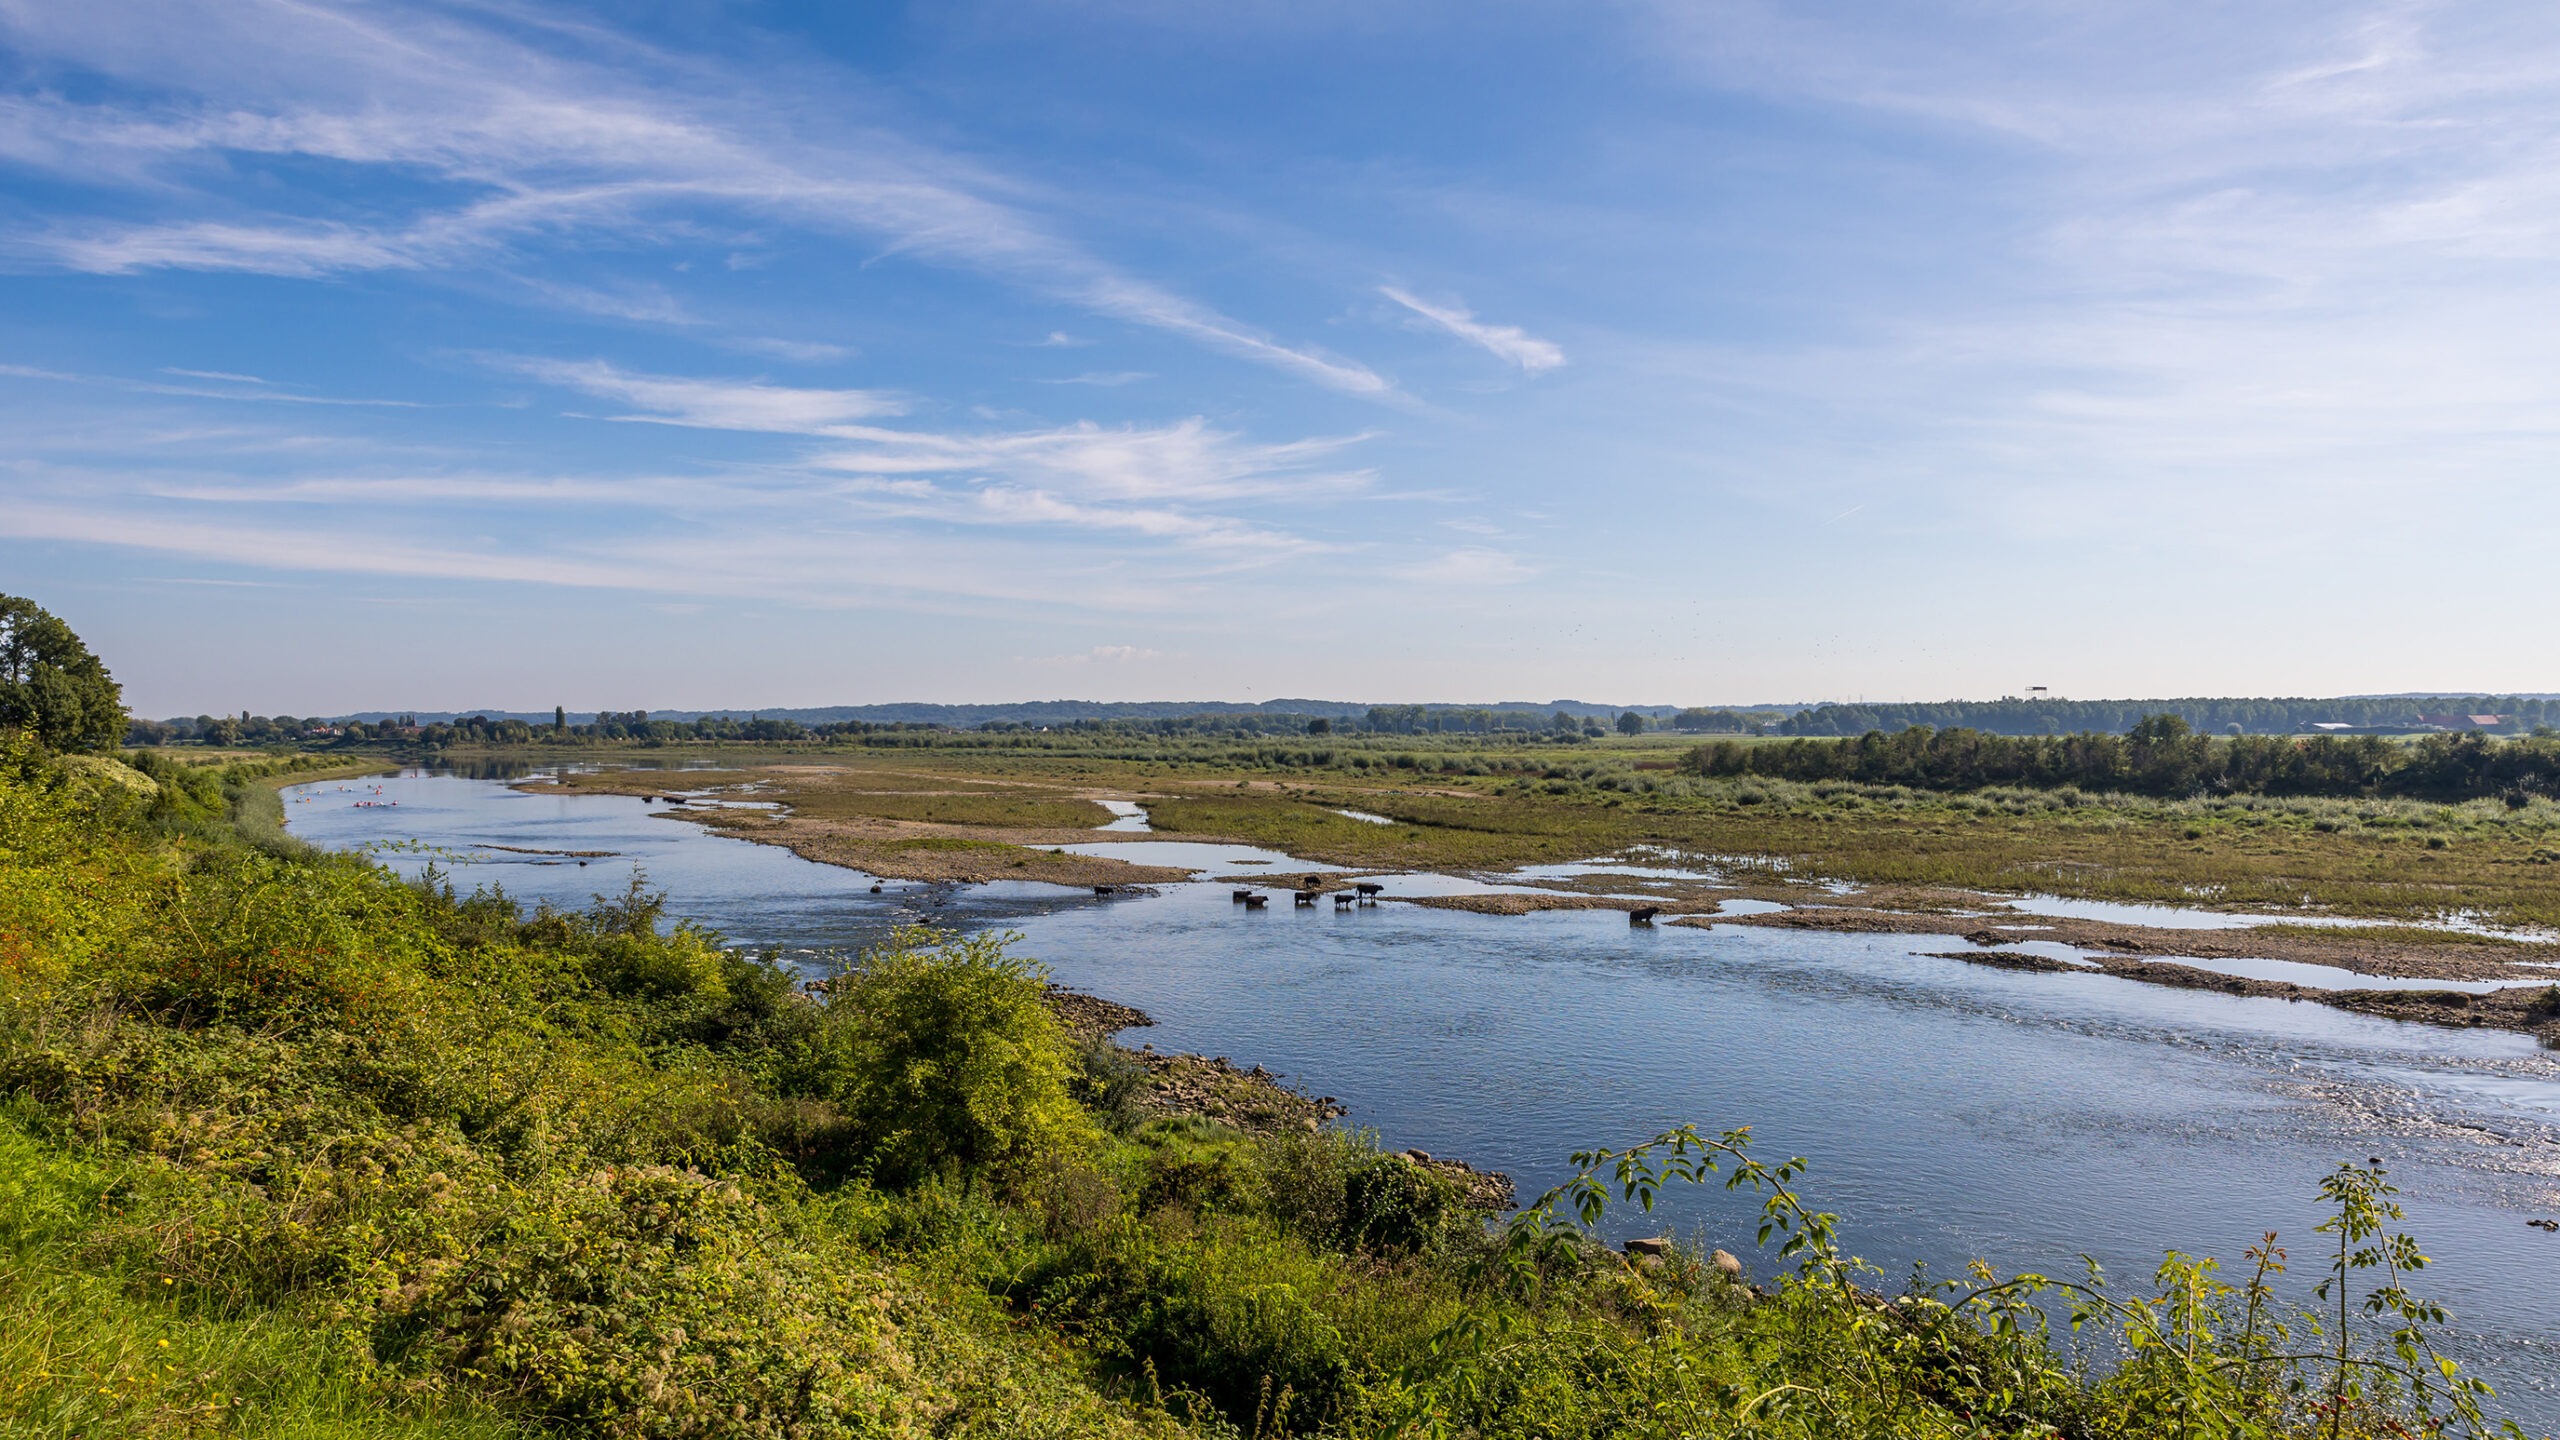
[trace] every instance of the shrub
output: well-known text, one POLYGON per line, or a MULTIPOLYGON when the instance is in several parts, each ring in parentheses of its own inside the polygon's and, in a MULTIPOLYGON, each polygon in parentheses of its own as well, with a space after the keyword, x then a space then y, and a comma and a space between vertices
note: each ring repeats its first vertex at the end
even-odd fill
POLYGON ((1145 1101, 1147 1070, 1142 1063, 1108 1040, 1095 1039, 1082 1044, 1077 1048, 1075 1070, 1071 1079, 1071 1094, 1097 1121, 1113 1133, 1126 1135, 1147 1121, 1145 1101))
POLYGON ((1322 1247, 1384 1255, 1407 1255, 1430 1247, 1468 1214, 1450 1183, 1400 1155, 1378 1153, 1373 1134, 1323 1132, 1315 1134, 1273 1136, 1256 1147, 1265 1209, 1292 1232, 1322 1247))
POLYGON ((1400 1155, 1377 1155, 1353 1169, 1345 1179, 1339 1236, 1346 1247, 1386 1254, 1410 1254, 1431 1245, 1453 1220, 1465 1214, 1449 1182, 1400 1155))
POLYGON ((1079 1140, 1090 1129, 1071 1096, 1068 1040, 1043 1001, 1045 973, 1036 963, 1008 953, 1011 935, 950 936, 910 926, 866 954, 831 982, 825 1022, 811 1040, 805 1083, 842 1107, 875 1178, 896 1186, 955 1165, 963 1174, 1015 1168, 1039 1154, 1079 1140))
POLYGON ((433 1359, 441 1369, 485 1374, 540 1413, 606 1433, 638 1437, 732 1434, 865 1435, 891 1429, 900 1408, 900 1360, 871 1275, 844 1272, 777 1230, 774 1217, 734 1184, 661 1167, 605 1170, 518 1200, 515 1211, 460 1264, 402 1295, 408 1303, 383 1317, 377 1346, 395 1350, 413 1329, 411 1363, 433 1359))
POLYGON ((440 950, 416 925, 416 896, 348 860, 299 861, 245 848, 204 851, 190 873, 157 905, 147 937, 127 951, 112 982, 126 998, 183 1025, 223 1024, 294 1031, 315 1027, 372 1028, 399 1012, 396 991, 440 950))

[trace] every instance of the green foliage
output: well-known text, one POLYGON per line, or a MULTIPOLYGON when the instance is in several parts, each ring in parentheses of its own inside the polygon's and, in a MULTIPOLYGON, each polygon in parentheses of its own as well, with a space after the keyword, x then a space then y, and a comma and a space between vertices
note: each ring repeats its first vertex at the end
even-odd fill
POLYGON ((828 1022, 807 1044, 805 1085, 843 1109, 876 1179, 898 1185, 956 1166, 960 1174, 1017 1169, 1041 1154, 1084 1140, 1090 1127, 1068 1091, 1073 1072, 1069 1043, 1044 1002, 1045 971, 1008 950, 1012 936, 991 934, 961 936, 910 926, 880 944, 830 981, 828 1022))
POLYGON ((314 1342, 308 1326, 275 1311, 210 1304, 145 1266, 98 1264, 85 1243, 131 1204, 138 1177, 133 1166, 38 1140, 14 1117, 0 1115, 0 1315, 0 1431, 13 1435, 295 1438, 299 1440, 531 1440, 532 1429, 482 1404, 386 1391, 356 1355, 314 1342))
POLYGON ((1148 1073, 1145 1066, 1121 1048, 1106 1040, 1096 1039, 1077 1045, 1069 1087, 1076 1102, 1101 1125, 1117 1134, 1128 1134, 1147 1120, 1145 1101, 1148 1073))
POLYGON ((0 730, 23 730, 50 751, 67 752, 111 751, 122 742, 127 724, 119 687, 100 661, 65 623, 29 600, 0 593, 0 730))
POLYGON ((377 1321, 377 1348, 401 1355, 412 1367, 504 1377, 507 1391, 543 1415, 615 1434, 680 1436, 724 1429, 745 1415, 796 1433, 861 1435, 892 1430, 902 1408, 894 1330, 882 1312, 882 1277, 851 1269, 783 1226, 736 1183, 660 1165, 601 1169, 547 1190, 540 1203, 511 1205, 473 1244, 377 1321))
POLYGON ((1327 1248, 1379 1256, 1404 1256, 1426 1251, 1476 1226, 1450 1182, 1400 1155, 1380 1153, 1371 1134, 1321 1133, 1277 1136, 1260 1146, 1260 1180, 1268 1213, 1301 1236, 1327 1248))
POLYGON ((2431 735, 2405 745, 2374 736, 2207 736, 2193 733, 2178 714, 2157 714, 2144 718, 2123 736, 2093 733, 2021 738, 1921 725, 1838 740, 1801 739, 1767 746, 1721 741, 1693 749, 1681 762, 1688 773, 1712 776, 1756 775, 1806 782, 1839 781, 1943 791, 1970 791, 2001 786, 2077 789, 2172 797, 2202 793, 2280 796, 2385 796, 2454 801, 2494 798, 2521 810, 2536 796, 2560 796, 2560 745, 2540 737, 2497 741, 2478 733, 2431 735))

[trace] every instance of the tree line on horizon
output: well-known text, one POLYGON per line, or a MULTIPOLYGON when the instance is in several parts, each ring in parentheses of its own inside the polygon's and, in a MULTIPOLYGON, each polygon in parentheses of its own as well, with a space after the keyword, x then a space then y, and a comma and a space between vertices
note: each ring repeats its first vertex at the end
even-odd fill
MULTIPOLYGON (((1667 732, 1838 739, 1922 729, 2011 737, 2128 736, 2151 715, 2174 714, 2195 733, 2297 735, 2325 723, 2370 732, 2425 732, 2431 717, 2498 734, 2523 735, 2560 724, 2560 702, 2531 697, 2470 696, 2380 700, 2204 699, 2169 701, 1998 701, 1866 706, 1828 705, 1790 714, 1780 710, 1693 706, 1668 715, 1482 706, 1378 705, 1357 716, 1221 709, 1181 715, 1099 716, 1044 722, 997 720, 969 726, 930 721, 805 721, 777 716, 717 714, 661 719, 644 710, 606 711, 573 723, 562 709, 546 724, 511 715, 478 714, 420 723, 413 714, 370 721, 252 714, 123 721, 123 743, 136 746, 407 743, 427 746, 556 744, 795 743, 938 733, 1120 735, 1178 738, 1255 738, 1288 735, 1478 736, 1519 740, 1667 732), (2494 726, 2470 726, 2472 716, 2497 717, 2494 726)), ((0 678, 0 716, 6 716, 6 678, 0 678)))
POLYGON ((2175 714, 2194 731, 2265 735, 2298 734, 2319 725, 2341 725, 2357 729, 2418 731, 2429 727, 2424 717, 2499 716, 2500 723, 2489 728, 2506 733, 2529 733, 2538 726, 2560 725, 2560 698, 2473 695, 2312 698, 2215 698, 2076 700, 2041 698, 1877 704, 1825 704, 1798 711, 1767 727, 1770 734, 1811 737, 1845 737, 1924 726, 1939 730, 1964 729, 2005 736, 2054 736, 2083 733, 2129 734, 2151 715, 2175 714))
POLYGON ((2502 798, 2519 805, 2537 796, 2560 799, 2560 735, 2497 739, 2481 733, 2437 734, 2401 742, 2374 735, 2288 737, 2259 735, 2214 736, 2196 733, 2180 715, 2163 713, 2140 719, 2125 736, 2093 732, 2051 737, 2000 736, 1968 728, 1913 726, 1890 734, 1876 729, 1854 738, 1808 739, 1753 745, 1727 740, 1702 745, 1684 755, 1680 768, 1698 776, 1759 776, 1805 782, 1839 781, 1937 791, 1964 791, 2003 786, 2181 797, 2203 794, 2404 798, 2443 801, 2502 798))

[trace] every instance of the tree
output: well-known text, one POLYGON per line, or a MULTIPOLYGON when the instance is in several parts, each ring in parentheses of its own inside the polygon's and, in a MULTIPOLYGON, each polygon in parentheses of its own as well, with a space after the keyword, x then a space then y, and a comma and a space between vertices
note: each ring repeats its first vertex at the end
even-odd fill
POLYGON ((24 730, 46 748, 60 752, 109 751, 120 745, 128 725, 119 687, 104 666, 65 623, 29 600, 0 594, 0 729, 24 730))
POLYGON ((1641 733, 1645 727, 1644 717, 1634 711, 1625 711, 1619 716, 1615 723, 1619 732, 1625 735, 1633 736, 1641 733))
POLYGON ((1318 717, 1308 721, 1305 728, 1308 735, 1322 735, 1329 734, 1332 728, 1330 720, 1324 717, 1318 717))

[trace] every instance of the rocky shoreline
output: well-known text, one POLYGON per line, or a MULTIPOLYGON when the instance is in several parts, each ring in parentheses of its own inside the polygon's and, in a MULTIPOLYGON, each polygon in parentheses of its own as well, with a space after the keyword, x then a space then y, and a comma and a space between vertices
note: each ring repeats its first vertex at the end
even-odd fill
MULTIPOLYGON (((1108 1044, 1145 1071, 1145 1107, 1159 1115, 1200 1117, 1256 1135, 1315 1131, 1348 1113, 1335 1097, 1310 1095, 1259 1064, 1240 1068, 1226 1057, 1158 1051, 1149 1043, 1132 1049, 1116 1041, 1122 1031, 1153 1026, 1153 1019, 1137 1008, 1052 984, 1044 998, 1063 1026, 1080 1041, 1108 1044)), ((1498 1212, 1512 1207, 1515 1188, 1507 1174, 1477 1169, 1463 1161, 1407 1149, 1402 1158, 1439 1176, 1472 1208, 1498 1212)))

